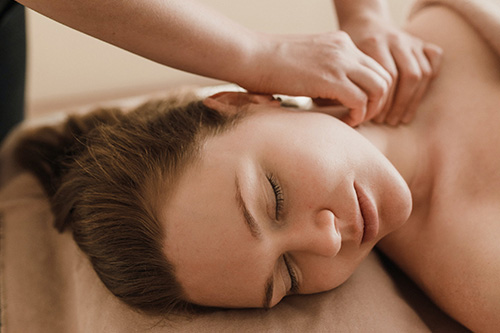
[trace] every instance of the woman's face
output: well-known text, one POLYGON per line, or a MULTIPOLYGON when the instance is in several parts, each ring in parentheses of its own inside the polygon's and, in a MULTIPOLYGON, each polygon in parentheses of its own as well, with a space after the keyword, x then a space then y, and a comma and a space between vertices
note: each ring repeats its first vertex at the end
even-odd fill
POLYGON ((271 102, 250 105, 247 116, 234 128, 224 133, 208 139, 201 149, 201 158, 186 169, 166 203, 162 213, 166 230, 165 253, 176 270, 176 275, 190 301, 199 305, 226 307, 261 307, 274 306, 286 295, 294 293, 315 293, 335 288, 346 280, 373 247, 383 236, 399 227, 408 218, 411 208, 411 199, 408 187, 397 171, 379 151, 354 130, 331 116, 317 113, 293 111, 280 108, 271 102))

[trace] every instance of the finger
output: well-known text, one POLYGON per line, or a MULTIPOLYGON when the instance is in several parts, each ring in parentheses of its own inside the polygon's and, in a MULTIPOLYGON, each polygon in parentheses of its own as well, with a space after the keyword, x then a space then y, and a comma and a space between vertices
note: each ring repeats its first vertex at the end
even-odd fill
POLYGON ((318 98, 313 98, 313 111, 326 114, 340 119, 344 116, 349 113, 350 110, 345 106, 341 104, 339 100, 335 99, 335 100, 330 99, 318 98))
POLYGON ((349 112, 340 119, 352 127, 358 126, 364 119, 367 111, 367 106, 368 98, 364 91, 350 80, 346 79, 342 80, 335 91, 339 94, 337 98, 345 107, 349 109, 349 112))
POLYGON ((433 73, 431 65, 428 59, 424 54, 423 50, 413 51, 418 62, 422 73, 422 78, 418 87, 414 95, 401 119, 402 123, 409 123, 413 119, 417 109, 420 103, 422 98, 427 90, 433 73))
POLYGON ((419 104, 428 86, 428 80, 427 81, 426 79, 427 83, 423 84, 422 83, 415 93, 413 100, 407 108, 402 117, 400 121, 406 124, 410 123, 413 119, 416 113, 419 104))
MULTIPOLYGON (((385 55, 384 57, 380 56, 380 63, 378 59, 372 58, 372 57, 371 53, 369 56, 365 54, 363 54, 363 60, 361 63, 375 72, 386 81, 387 85, 389 86, 391 85, 393 80, 391 75, 383 64, 385 64, 386 60, 386 59, 385 55)), ((389 54, 389 59, 393 58, 389 54)), ((376 53, 373 54, 376 55, 376 53)))
POLYGON ((398 73, 397 68, 392 55, 389 48, 379 48, 373 51, 369 54, 390 74, 391 79, 388 86, 389 88, 384 105, 382 109, 373 119, 377 122, 382 122, 385 118, 388 112, 391 108, 398 81, 398 73))
POLYGON ((385 120, 389 124, 394 126, 398 124, 407 107, 411 101, 416 91, 421 80, 422 74, 419 64, 413 53, 408 50, 403 50, 399 48, 394 48, 394 56, 398 70, 399 76, 399 81, 398 81, 392 109, 389 112, 385 120))
POLYGON ((415 94, 415 96, 411 106, 403 117, 402 120, 403 123, 408 123, 412 121, 415 116, 417 108, 421 100, 425 94, 431 81, 439 72, 441 64, 443 51, 439 46, 432 44, 424 44, 423 51, 426 59, 419 61, 422 63, 427 62, 431 72, 415 94))
POLYGON ((389 87, 387 82, 384 77, 381 76, 370 68, 361 65, 357 70, 348 73, 347 77, 365 93, 367 97, 367 110, 362 121, 367 120, 372 118, 380 112, 385 104, 387 97, 389 87))

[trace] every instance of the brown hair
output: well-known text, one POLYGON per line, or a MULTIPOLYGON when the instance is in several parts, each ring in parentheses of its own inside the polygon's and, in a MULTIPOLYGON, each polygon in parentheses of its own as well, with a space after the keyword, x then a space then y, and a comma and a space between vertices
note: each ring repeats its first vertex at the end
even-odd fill
POLYGON ((158 218, 159 201, 164 200, 185 166, 195 158, 201 143, 207 136, 214 135, 235 123, 239 116, 228 116, 206 107, 200 102, 194 102, 182 107, 173 107, 170 100, 148 102, 131 113, 125 113, 117 109, 100 110, 83 116, 72 116, 64 123, 62 130, 51 127, 40 128, 25 135, 16 149, 17 161, 24 167, 35 173, 49 196, 55 219, 55 227, 61 232, 69 227, 77 244, 88 257, 101 280, 111 292, 123 301, 134 308, 151 315, 164 315, 174 310, 188 310, 193 308, 183 297, 183 291, 175 276, 175 270, 163 253, 164 232, 158 218))

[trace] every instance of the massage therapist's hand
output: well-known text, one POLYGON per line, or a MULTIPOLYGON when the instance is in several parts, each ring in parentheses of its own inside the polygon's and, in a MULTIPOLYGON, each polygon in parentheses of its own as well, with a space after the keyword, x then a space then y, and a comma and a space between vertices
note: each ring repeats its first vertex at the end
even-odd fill
POLYGON ((342 23, 341 29, 349 33, 354 42, 363 52, 377 60, 390 74, 393 80, 388 100, 381 113, 373 119, 377 122, 385 122, 391 125, 410 122, 414 117, 416 110, 432 79, 438 72, 441 61, 442 52, 439 47, 421 40, 396 27, 385 18, 373 15, 366 15, 352 18, 342 23))
POLYGON ((392 79, 388 72, 373 59, 359 50, 344 31, 310 35, 274 36, 269 35, 263 36, 265 51, 257 67, 251 67, 249 73, 240 77, 248 79, 238 83, 248 90, 263 93, 276 93, 290 95, 300 95, 329 100, 336 100, 351 110, 342 120, 352 126, 356 126, 363 122, 371 119, 381 112, 386 104, 389 96, 389 89, 392 85, 392 79))

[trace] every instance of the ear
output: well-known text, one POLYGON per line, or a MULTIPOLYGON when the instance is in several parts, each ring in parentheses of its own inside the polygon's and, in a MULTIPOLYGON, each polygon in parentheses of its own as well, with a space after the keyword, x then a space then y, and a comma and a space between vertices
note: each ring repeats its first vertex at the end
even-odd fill
POLYGON ((280 106, 280 102, 278 100, 274 99, 272 95, 257 94, 241 92, 221 92, 204 99, 202 104, 212 109, 223 112, 231 113, 235 113, 243 109, 247 109, 251 104, 258 105, 280 106))

